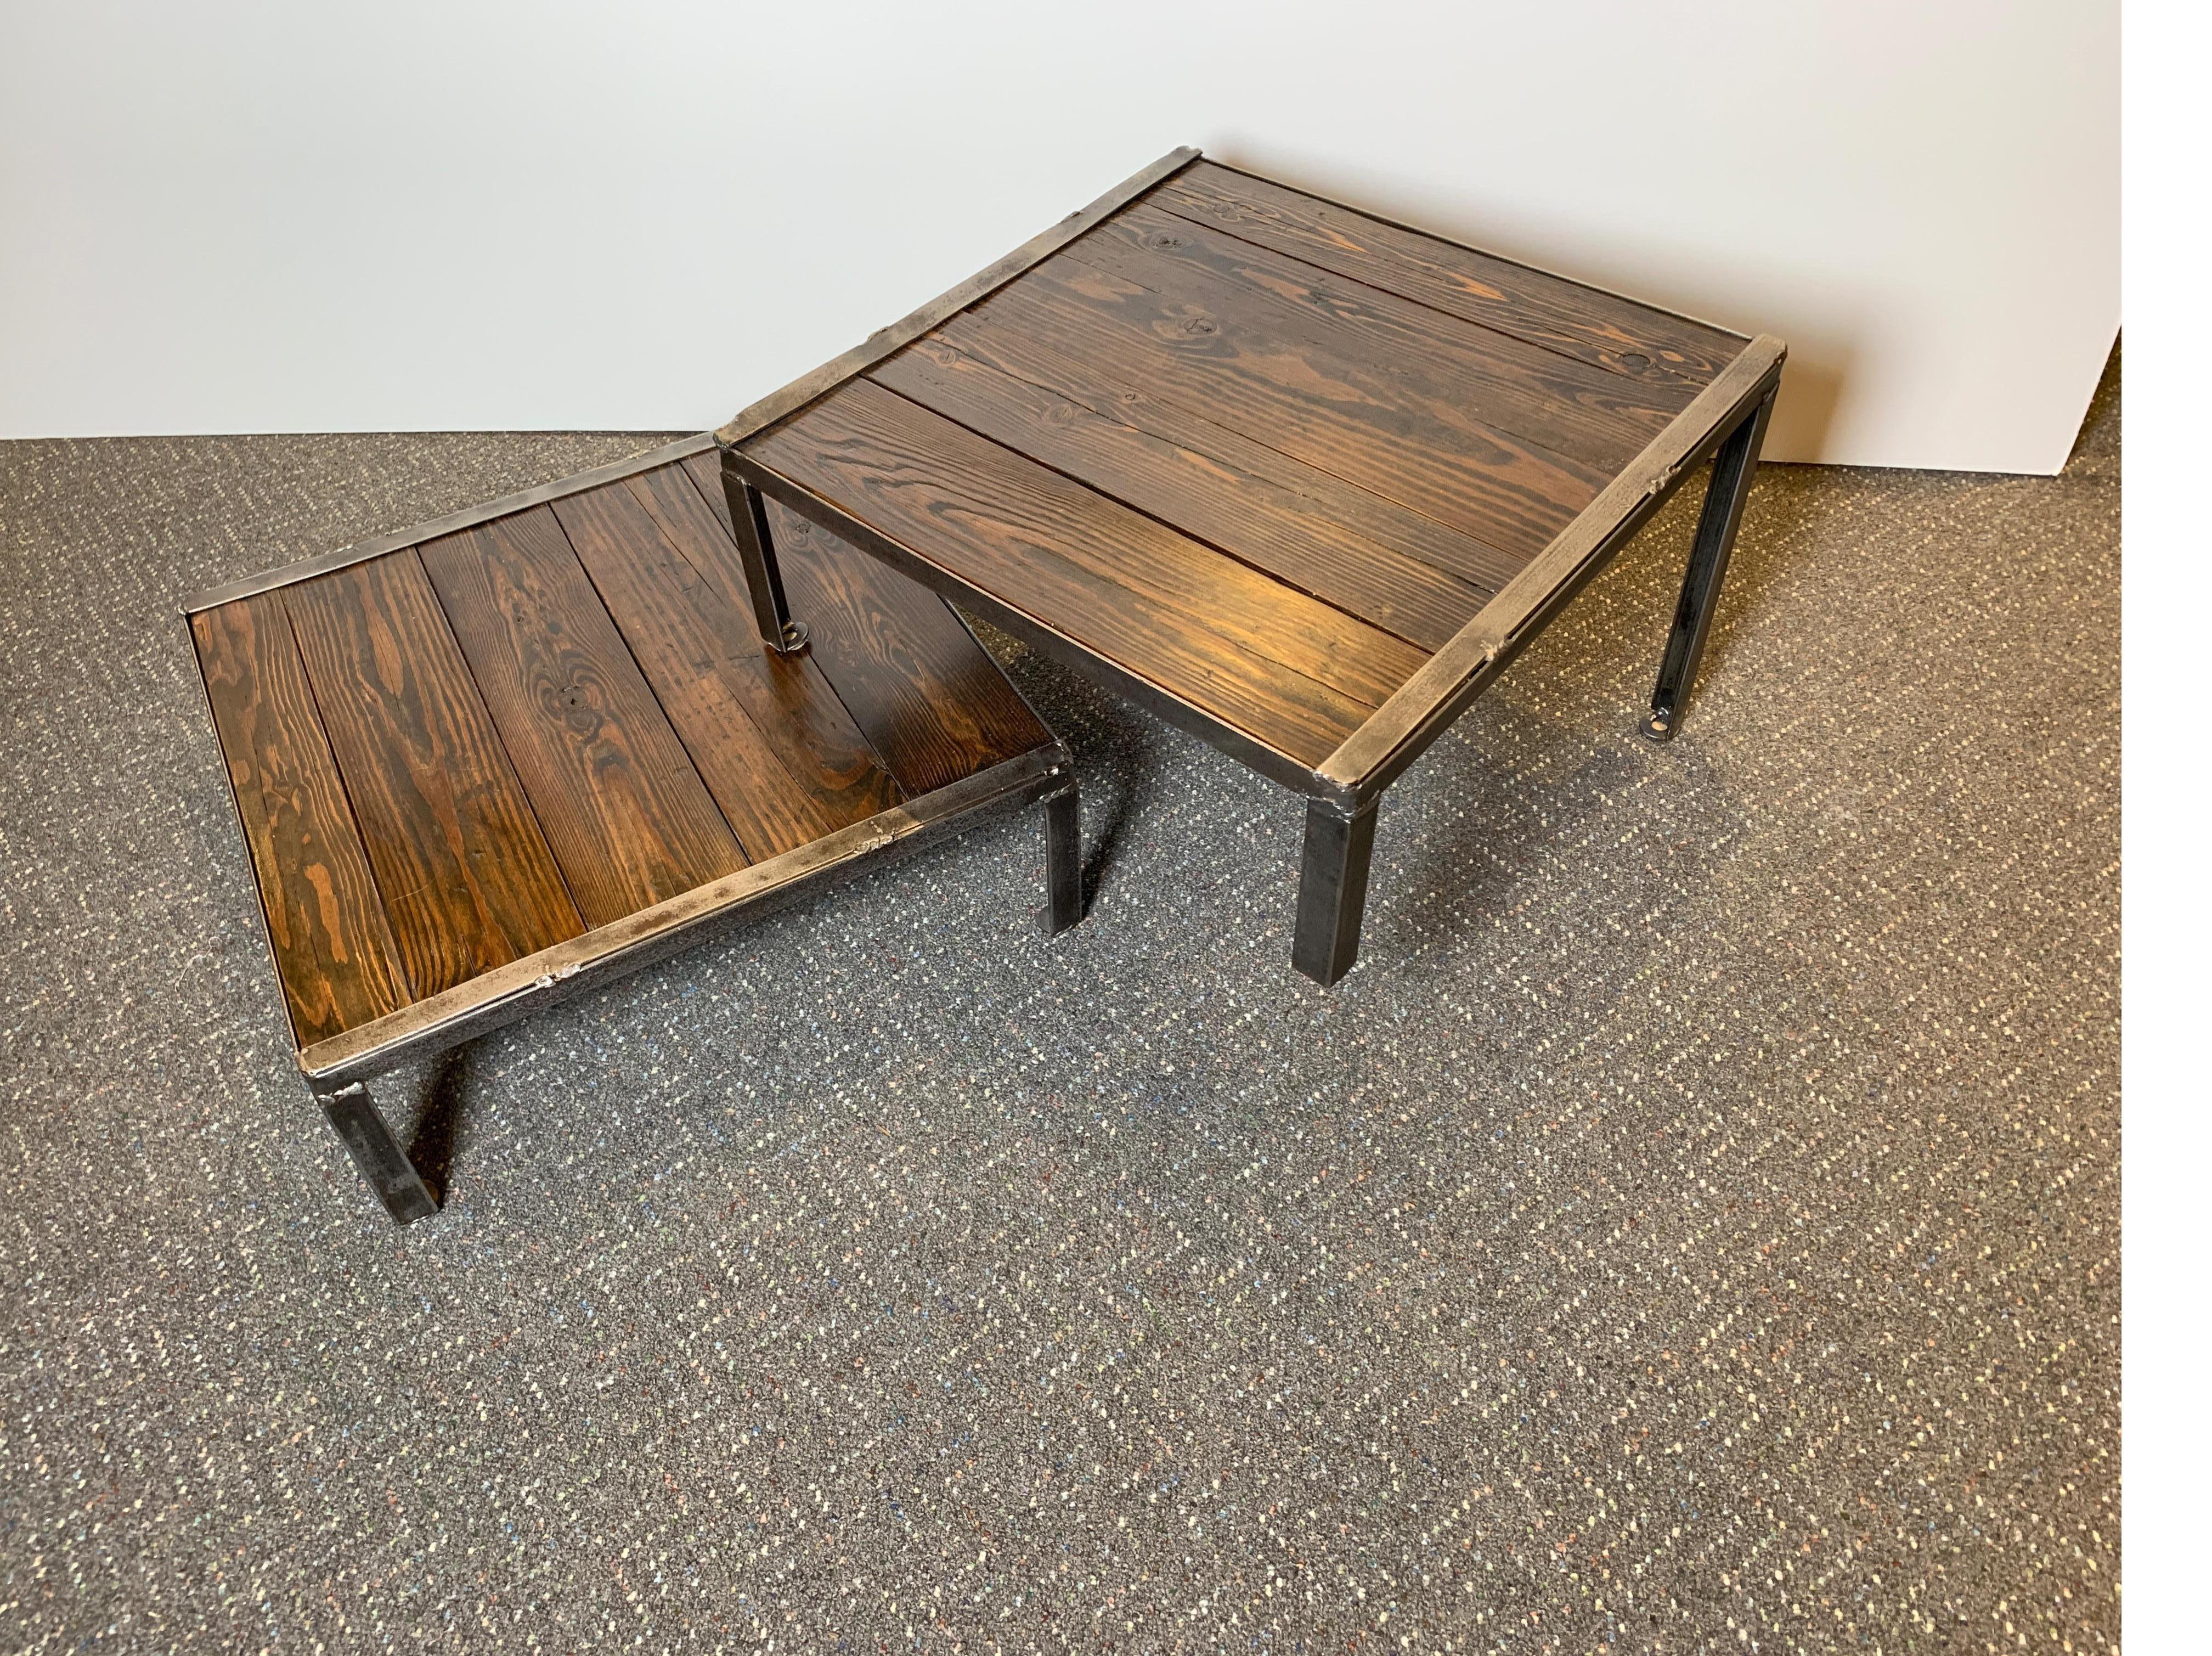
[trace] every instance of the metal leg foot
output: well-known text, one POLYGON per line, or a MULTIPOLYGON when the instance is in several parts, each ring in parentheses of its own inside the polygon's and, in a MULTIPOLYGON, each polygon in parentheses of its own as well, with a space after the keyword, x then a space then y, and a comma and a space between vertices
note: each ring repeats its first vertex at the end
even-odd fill
POLYGON ((332 1092, 313 1094, 356 1165, 396 1224, 404 1225, 434 1214, 439 1209, 436 1198, 375 1108, 366 1085, 356 1083, 332 1092))
POLYGON ((1349 813, 1319 800, 1309 801, 1292 959, 1297 969, 1325 987, 1332 985, 1351 969, 1357 957, 1378 799, 1349 813))
POLYGON ((1056 935, 1075 925, 1084 916, 1079 795, 1073 782, 1066 790, 1045 800, 1048 903, 1043 924, 1047 935, 1056 935))
POLYGON ((731 466, 728 452, 722 452, 722 477, 733 528, 760 636, 771 650, 782 654, 799 654, 807 648, 810 636, 804 623, 793 621, 790 616, 763 496, 731 466))
POLYGON ((1717 606, 1717 596, 1730 557, 1773 403, 1771 392, 1723 441, 1716 456, 1685 580, 1643 733, 1656 742, 1669 740, 1677 728, 1682 703, 1693 680, 1717 606))

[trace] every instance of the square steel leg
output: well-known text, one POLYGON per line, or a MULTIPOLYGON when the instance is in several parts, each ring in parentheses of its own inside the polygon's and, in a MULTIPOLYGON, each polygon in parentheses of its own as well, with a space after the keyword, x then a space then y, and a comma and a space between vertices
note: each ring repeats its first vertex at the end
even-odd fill
POLYGON ((805 625, 791 618, 763 496, 731 466, 726 451, 721 464, 723 483, 757 628, 765 644, 778 654, 794 654, 805 651, 809 641, 805 625))
POLYGON ((376 1109, 366 1085, 358 1082, 328 1093, 313 1094, 358 1168, 396 1224, 405 1225, 438 1212, 437 1200, 376 1109))
POLYGON ((1655 741, 1668 741, 1678 727, 1682 703, 1694 679, 1716 609, 1718 594, 1732 551, 1774 399, 1771 392, 1723 441, 1717 453, 1685 580, 1643 733, 1655 741))
POLYGON ((1350 813, 1318 799, 1309 801, 1292 958, 1296 969, 1328 988, 1350 970, 1357 959, 1378 798, 1350 813))
POLYGON ((1084 916, 1079 795, 1073 782, 1065 791, 1045 800, 1048 903, 1043 922, 1048 935, 1055 935, 1074 926, 1084 916))

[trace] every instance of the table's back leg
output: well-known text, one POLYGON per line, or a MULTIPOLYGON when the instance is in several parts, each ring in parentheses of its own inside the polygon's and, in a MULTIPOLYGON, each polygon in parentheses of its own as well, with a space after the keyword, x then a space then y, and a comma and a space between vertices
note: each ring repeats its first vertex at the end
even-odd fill
POLYGON ((1357 957, 1378 798, 1349 813, 1320 799, 1309 801, 1293 947, 1293 965, 1324 987, 1331 986, 1352 967, 1357 957))
POLYGON ((721 472, 732 521, 759 633, 769 648, 785 655, 800 653, 807 648, 808 634, 805 624, 791 618, 763 499, 760 492, 732 467, 727 453, 723 454, 721 472))
POLYGON ((1687 569, 1648 714, 1642 726, 1644 735, 1656 741, 1669 740, 1678 726, 1682 703, 1693 680, 1717 606, 1717 596, 1733 548, 1775 396, 1771 392, 1726 439, 1716 455, 1687 569))
POLYGON ((1044 917, 1045 932, 1054 936, 1077 924, 1084 914, 1079 795, 1072 778, 1066 790, 1045 800, 1048 904, 1044 917))
POLYGON ((333 1091, 313 1093, 357 1166, 396 1224, 405 1225, 438 1212, 437 1200, 378 1111, 366 1086, 357 1082, 333 1091))

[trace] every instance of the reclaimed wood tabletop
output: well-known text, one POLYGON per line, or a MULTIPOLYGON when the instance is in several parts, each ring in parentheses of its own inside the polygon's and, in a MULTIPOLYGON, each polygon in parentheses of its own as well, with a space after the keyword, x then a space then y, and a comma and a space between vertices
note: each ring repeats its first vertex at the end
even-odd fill
POLYGON ((1739 334, 1474 249, 1178 149, 933 303, 742 413, 717 434, 734 514, 763 527, 739 542, 764 641, 810 617, 776 582, 781 545, 757 502, 769 500, 894 565, 1308 797, 1308 844, 1294 960, 1325 983, 1353 962, 1376 799, 1698 461, 1723 451, 1645 734, 1669 737, 1704 636, 1784 354, 1779 340, 1739 334))

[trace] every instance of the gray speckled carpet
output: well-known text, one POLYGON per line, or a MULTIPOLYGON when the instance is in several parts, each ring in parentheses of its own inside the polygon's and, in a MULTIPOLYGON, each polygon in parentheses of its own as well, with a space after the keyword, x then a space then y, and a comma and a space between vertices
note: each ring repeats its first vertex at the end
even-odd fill
POLYGON ((645 447, 647 437, 351 436, 35 442, 1 446, 0 751, 0 1650, 907 1650, 2078 1651, 2115 1647, 2118 1626, 2118 374, 2061 479, 1771 468, 1760 473, 1702 685, 1671 747, 1635 735, 1687 544, 1690 490, 1385 801, 1362 966, 1328 995, 1288 969, 1298 806, 1212 752, 1009 648, 1011 669, 1084 762, 1096 908, 1077 933, 1041 940, 1039 819, 1000 823, 380 1088, 450 1186, 443 1215, 395 1233, 300 1089, 177 600, 198 587, 645 447))

